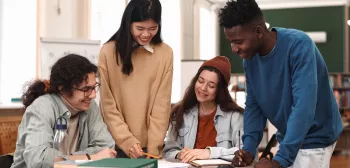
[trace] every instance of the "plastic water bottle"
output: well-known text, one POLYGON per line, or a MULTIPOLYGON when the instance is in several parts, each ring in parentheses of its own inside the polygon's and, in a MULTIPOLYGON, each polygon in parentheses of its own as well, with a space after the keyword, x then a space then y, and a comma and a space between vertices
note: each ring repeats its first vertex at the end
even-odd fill
POLYGON ((56 130, 54 138, 53 147, 55 149, 63 153, 63 155, 69 155, 68 145, 67 124, 67 120, 63 117, 59 117, 56 122, 56 130))

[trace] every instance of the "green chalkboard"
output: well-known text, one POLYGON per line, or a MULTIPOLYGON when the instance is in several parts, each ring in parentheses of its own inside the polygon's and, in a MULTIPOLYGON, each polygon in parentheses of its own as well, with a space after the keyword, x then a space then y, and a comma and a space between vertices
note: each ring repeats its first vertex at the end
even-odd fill
MULTIPOLYGON (((330 7, 320 7, 306 8, 284 9, 279 9, 263 10, 264 16, 266 21, 273 27, 280 27, 293 28, 298 29, 304 31, 325 31, 327 34, 327 43, 318 43, 316 44, 324 58, 330 72, 343 72, 344 68, 343 64, 345 55, 345 24, 347 24, 345 20, 345 6, 332 6, 330 7)), ((220 54, 223 55, 228 56, 231 62, 232 66, 232 73, 240 73, 244 72, 242 66, 242 60, 237 56, 231 52, 230 44, 227 41, 223 32, 222 27, 220 30, 220 54)))

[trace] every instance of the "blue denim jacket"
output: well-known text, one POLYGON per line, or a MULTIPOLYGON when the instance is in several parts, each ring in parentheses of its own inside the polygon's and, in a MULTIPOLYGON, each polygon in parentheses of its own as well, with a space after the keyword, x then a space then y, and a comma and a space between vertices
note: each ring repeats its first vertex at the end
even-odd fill
MULTIPOLYGON (((238 150, 239 141, 241 141, 241 148, 243 145, 241 139, 238 135, 238 130, 240 130, 241 137, 243 133, 243 115, 239 112, 225 112, 221 110, 220 106, 218 106, 217 111, 214 118, 214 123, 217 133, 216 141, 217 143, 216 147, 208 147, 210 150, 210 159, 220 158, 222 159, 231 161, 234 156, 234 152, 238 150)), ((185 147, 193 149, 195 144, 197 131, 198 121, 198 106, 194 106, 188 114, 184 114, 184 121, 182 127, 180 128, 178 137, 174 137, 174 130, 172 130, 172 127, 175 123, 175 121, 170 124, 166 141, 165 146, 163 150, 163 155, 165 159, 175 159, 176 155, 185 147)))

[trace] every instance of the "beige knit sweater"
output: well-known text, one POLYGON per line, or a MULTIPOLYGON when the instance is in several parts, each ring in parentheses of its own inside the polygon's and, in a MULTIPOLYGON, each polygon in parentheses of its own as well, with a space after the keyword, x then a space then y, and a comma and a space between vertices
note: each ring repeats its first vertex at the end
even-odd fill
POLYGON ((122 149, 127 154, 129 154, 129 149, 136 143, 140 143, 142 147, 147 147, 149 153, 159 155, 162 147, 168 126, 169 117, 170 115, 172 79, 173 73, 173 53, 171 48, 164 43, 153 46, 153 53, 142 47, 135 50, 132 54, 133 72, 129 75, 124 75, 121 71, 122 66, 119 55, 119 66, 116 62, 115 42, 109 42, 104 44, 100 52, 98 65, 99 69, 101 86, 100 90, 101 102, 101 112, 105 122, 118 147, 122 149))

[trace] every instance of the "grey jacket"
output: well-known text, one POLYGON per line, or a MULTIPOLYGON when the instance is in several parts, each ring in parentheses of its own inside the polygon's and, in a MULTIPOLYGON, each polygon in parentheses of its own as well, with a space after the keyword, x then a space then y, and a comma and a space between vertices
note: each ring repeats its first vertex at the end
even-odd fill
MULTIPOLYGON (((238 131, 239 129, 242 137, 243 133, 243 115, 238 112, 223 112, 218 105, 217 110, 214 119, 214 123, 217 133, 216 141, 218 146, 214 147, 208 147, 210 150, 210 159, 219 158, 231 161, 234 156, 234 152, 238 150, 239 141, 241 141, 241 146, 243 146, 241 139, 238 135, 238 131)), ((182 126, 179 131, 179 136, 177 137, 174 136, 174 130, 172 130, 172 126, 176 123, 174 121, 170 124, 166 141, 165 146, 163 152, 163 156, 167 159, 175 159, 176 155, 185 147, 193 149, 195 144, 197 131, 198 121, 198 110, 197 105, 191 109, 189 113, 184 114, 184 121, 182 126)))
MULTIPOLYGON (((63 157, 63 155, 60 151, 53 149, 53 142, 55 131, 55 121, 60 116, 64 116, 68 121, 71 115, 62 115, 69 110, 62 101, 59 95, 53 94, 46 94, 36 99, 26 110, 23 116, 22 121, 18 129, 18 134, 16 146, 16 150, 14 154, 14 162, 10 168, 48 168, 53 167, 53 164, 55 157, 63 157)), ((104 123, 100 114, 99 109, 95 101, 91 101, 90 109, 85 112, 79 112, 79 134, 76 154, 94 154, 105 148, 114 148, 115 143, 107 129, 106 125, 104 123)))

